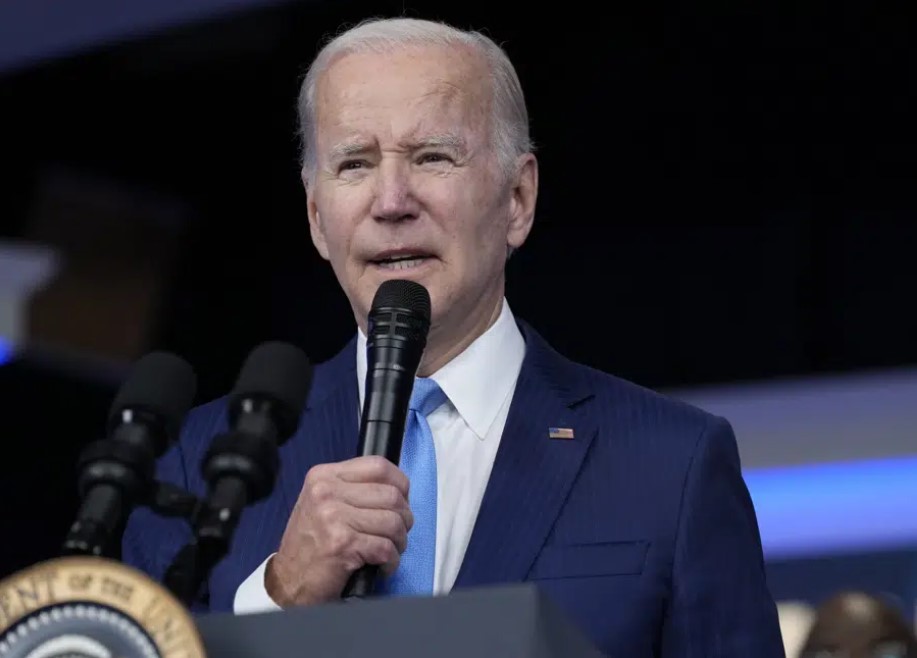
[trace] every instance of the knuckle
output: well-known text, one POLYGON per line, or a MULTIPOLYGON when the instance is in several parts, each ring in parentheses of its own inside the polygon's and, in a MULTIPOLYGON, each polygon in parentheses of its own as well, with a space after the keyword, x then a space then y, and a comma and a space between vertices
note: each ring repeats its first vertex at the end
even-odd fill
POLYGON ((380 479, 384 477, 391 465, 385 457, 374 455, 368 457, 368 461, 367 465, 371 476, 376 479, 380 479))
POLYGON ((317 501, 325 501, 330 500, 333 496, 333 490, 329 481, 325 479, 315 479, 311 484, 309 490, 312 498, 317 501))
POLYGON ((385 526, 387 535, 392 538, 397 538, 405 533, 404 522, 403 517, 399 514, 395 512, 390 512, 386 514, 385 526))
POLYGON ((329 527, 326 534, 327 540, 327 547, 329 552, 336 555, 345 553, 351 544, 352 534, 349 529, 342 525, 338 524, 334 524, 329 527))
POLYGON ((307 473, 304 479, 304 487, 308 489, 312 489, 317 481, 319 482, 325 479, 325 473, 327 469, 326 465, 320 464, 312 467, 307 473))
POLYGON ((393 485, 384 485, 381 495, 382 501, 385 507, 394 509, 400 507, 402 500, 402 496, 400 491, 393 485))
POLYGON ((397 550, 393 543, 384 539, 380 539, 375 542, 371 550, 371 557, 374 564, 385 564, 389 562, 395 557, 399 555, 397 550))
POLYGON ((339 519, 339 514, 337 506, 327 503, 316 506, 316 517, 323 526, 328 527, 333 527, 339 519))

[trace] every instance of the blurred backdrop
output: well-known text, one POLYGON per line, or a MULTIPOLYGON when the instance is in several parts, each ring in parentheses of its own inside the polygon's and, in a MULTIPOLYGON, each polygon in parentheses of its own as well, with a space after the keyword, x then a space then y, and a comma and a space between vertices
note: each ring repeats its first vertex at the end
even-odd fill
POLYGON ((760 521, 775 592, 781 600, 815 601, 844 585, 889 591, 912 616, 917 588, 917 411, 917 315, 913 312, 917 241, 914 198, 917 96, 917 36, 909 21, 867 4, 696 1, 672 6, 454 2, 192 0, 140 3, 9 0, 0 9, 0 340, 3 456, 0 460, 0 576, 55 554, 77 507, 74 462, 80 447, 101 435, 110 399, 130 363, 152 348, 174 350, 196 366, 201 402, 227 392, 247 351, 264 339, 296 342, 317 362, 333 355, 355 331, 350 310, 329 269, 311 247, 297 165, 295 98, 302 73, 324 37, 364 17, 397 14, 439 19, 484 31, 504 45, 519 69, 541 161, 541 191, 534 233, 511 263, 507 297, 514 309, 567 356, 723 413, 734 422, 760 521))

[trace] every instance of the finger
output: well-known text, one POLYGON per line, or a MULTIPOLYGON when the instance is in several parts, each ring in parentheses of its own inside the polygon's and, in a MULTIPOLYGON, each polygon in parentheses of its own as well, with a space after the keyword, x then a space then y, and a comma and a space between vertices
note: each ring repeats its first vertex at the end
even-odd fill
POLYGON ((393 510, 407 509, 409 505, 408 500, 398 488, 390 484, 382 484, 371 482, 356 483, 339 481, 334 492, 336 499, 352 506, 364 509, 384 509, 393 510))
POLYGON ((393 557, 385 563, 379 566, 384 577, 389 577, 397 571, 399 564, 400 566, 401 553, 396 550, 393 557))
POLYGON ((392 542, 384 538, 371 535, 360 535, 357 546, 357 551, 364 563, 378 566, 387 576, 394 572, 400 562, 400 552, 392 542))
POLYGON ((367 483, 354 483, 333 479, 325 479, 312 483, 309 493, 311 502, 309 508, 327 510, 327 505, 331 504, 337 511, 340 507, 373 510, 390 510, 400 513, 408 530, 413 526, 414 518, 407 500, 397 488, 390 484, 367 483))
POLYGON ((350 508, 347 523, 353 530, 362 535, 369 535, 387 539, 395 545, 399 552, 403 552, 407 545, 408 526, 400 513, 388 510, 365 510, 357 508, 350 508))
POLYGON ((407 499, 409 491, 409 484, 407 476, 394 464, 381 456, 363 456, 336 464, 335 473, 339 479, 349 482, 373 482, 394 485, 407 499))

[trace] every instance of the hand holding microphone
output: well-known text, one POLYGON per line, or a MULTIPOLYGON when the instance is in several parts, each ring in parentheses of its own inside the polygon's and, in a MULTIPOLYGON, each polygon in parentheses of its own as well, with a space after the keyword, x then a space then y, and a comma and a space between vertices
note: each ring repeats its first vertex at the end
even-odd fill
POLYGON ((408 505, 408 480, 398 467, 407 414, 415 376, 423 354, 430 323, 430 301, 428 291, 418 283, 402 280, 385 281, 375 295, 368 319, 366 387, 360 427, 359 457, 340 463, 318 465, 309 471, 277 552, 268 563, 265 582, 268 593, 280 606, 313 604, 372 593, 377 572, 388 575, 396 570, 414 520, 408 505))
POLYGON ((309 471, 277 552, 268 563, 265 584, 270 597, 281 606, 319 604, 339 599, 347 581, 355 571, 367 564, 380 565, 385 575, 394 571, 406 546, 407 534, 414 521, 408 506, 408 480, 396 465, 379 456, 361 456, 344 462, 318 465, 309 471))

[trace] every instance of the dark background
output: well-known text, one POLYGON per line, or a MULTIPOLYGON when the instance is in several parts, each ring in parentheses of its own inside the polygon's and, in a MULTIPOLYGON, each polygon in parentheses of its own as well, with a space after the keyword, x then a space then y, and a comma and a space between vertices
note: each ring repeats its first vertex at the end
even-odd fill
MULTIPOLYGON (((441 19, 484 30, 506 47, 522 78, 540 157, 542 189, 531 241, 510 262, 508 297, 512 306, 563 353, 650 387, 665 388, 905 365, 917 362, 912 290, 917 272, 914 190, 917 101, 914 32, 907 17, 881 13, 870 5, 703 1, 664 7, 521 3, 507 9, 492 2, 338 2, 290 3, 110 44, 0 77, 0 146, 5 166, 0 191, 0 237, 21 238, 53 172, 64 172, 181 203, 180 250, 157 305, 145 347, 175 350, 195 365, 201 402, 228 390, 246 353, 260 341, 277 338, 301 345, 315 362, 329 357, 352 336, 354 318, 329 269, 311 247, 297 165, 295 99, 301 74, 324 36, 366 16, 402 14, 441 19)), ((99 436, 119 377, 93 367, 64 368, 56 360, 25 357, 0 368, 3 450, 0 460, 0 576, 56 553, 77 506, 74 461, 81 446, 99 436)))

